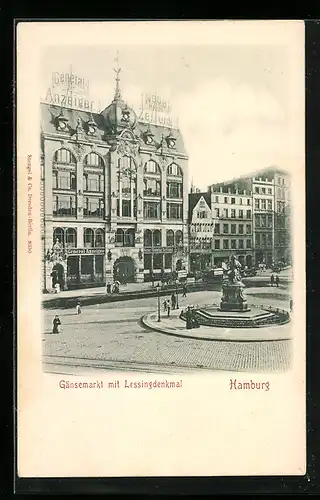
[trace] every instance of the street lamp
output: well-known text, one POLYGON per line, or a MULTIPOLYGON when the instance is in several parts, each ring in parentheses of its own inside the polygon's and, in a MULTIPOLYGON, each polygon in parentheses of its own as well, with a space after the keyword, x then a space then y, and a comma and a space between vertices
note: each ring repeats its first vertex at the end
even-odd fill
POLYGON ((156 321, 160 322, 161 321, 160 316, 160 292, 161 288, 158 283, 156 288, 157 292, 158 302, 158 320, 156 321))
POLYGON ((176 299, 177 297, 176 305, 176 309, 179 309, 178 294, 178 287, 179 281, 177 278, 176 283, 176 299))

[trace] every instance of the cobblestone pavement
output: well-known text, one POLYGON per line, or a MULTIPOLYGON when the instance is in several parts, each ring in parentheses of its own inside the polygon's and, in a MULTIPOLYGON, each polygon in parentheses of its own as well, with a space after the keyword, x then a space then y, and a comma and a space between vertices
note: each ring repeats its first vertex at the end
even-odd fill
MULTIPOLYGON (((128 368, 131 364, 133 369, 135 365, 150 367, 153 365, 158 371, 162 367, 164 371, 169 367, 185 367, 201 369, 254 372, 269 371, 282 371, 290 368, 291 350, 290 340, 258 342, 208 341, 170 337, 144 328, 141 323, 141 316, 157 308, 157 301, 153 298, 126 301, 119 304, 103 304, 84 307, 81 315, 76 315, 74 310, 59 310, 44 311, 43 353, 45 362, 56 362, 77 359, 93 365, 98 361, 123 364, 128 368), (61 321, 61 333, 57 335, 51 334, 52 321, 55 314, 59 314, 61 321)), ((197 292, 188 295, 186 299, 180 298, 180 306, 184 307, 188 304, 198 304, 219 301, 220 292, 197 292)), ((286 308, 287 300, 260 299, 254 296, 255 289, 247 290, 248 302, 255 303, 265 303, 286 308)), ((286 299, 287 291, 283 288, 283 294, 286 299)), ((279 287, 276 292, 282 294, 279 287)))

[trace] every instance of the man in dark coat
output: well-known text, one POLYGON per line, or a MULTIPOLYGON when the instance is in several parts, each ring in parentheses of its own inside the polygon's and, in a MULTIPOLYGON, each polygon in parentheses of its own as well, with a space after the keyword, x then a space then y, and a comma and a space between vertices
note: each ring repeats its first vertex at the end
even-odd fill
POLYGON ((186 313, 186 327, 187 329, 191 329, 193 328, 192 321, 192 312, 190 306, 188 306, 186 313))
POLYGON ((176 307, 176 297, 174 293, 173 293, 171 297, 171 301, 172 309, 175 309, 176 307))
POLYGON ((53 320, 53 326, 52 333, 57 334, 55 333, 59 333, 59 325, 61 325, 61 322, 58 315, 57 314, 53 320))

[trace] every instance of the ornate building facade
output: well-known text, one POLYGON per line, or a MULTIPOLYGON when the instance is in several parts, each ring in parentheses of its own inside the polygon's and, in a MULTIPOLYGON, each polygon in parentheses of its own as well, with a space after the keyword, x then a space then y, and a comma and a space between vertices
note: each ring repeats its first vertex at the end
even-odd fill
POLYGON ((188 270, 188 158, 180 131, 166 127, 139 122, 135 111, 128 106, 122 98, 119 86, 119 72, 117 72, 116 87, 113 101, 101 113, 63 108, 54 105, 41 103, 41 187, 43 199, 42 223, 43 273, 43 290, 49 290, 57 280, 62 288, 67 288, 102 285, 113 280, 143 282, 183 269, 188 270))

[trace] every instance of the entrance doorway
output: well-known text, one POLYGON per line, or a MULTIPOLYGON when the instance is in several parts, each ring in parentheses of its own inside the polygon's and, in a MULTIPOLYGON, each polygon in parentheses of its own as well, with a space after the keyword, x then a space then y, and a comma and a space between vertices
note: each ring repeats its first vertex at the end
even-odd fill
POLYGON ((64 270, 63 264, 57 263, 53 267, 51 275, 52 279, 52 287, 54 288, 57 283, 60 285, 60 289, 63 290, 65 285, 64 270))
POLYGON ((114 278, 115 282, 116 280, 120 282, 120 283, 124 282, 128 283, 129 282, 134 282, 135 278, 135 267, 133 259, 129 257, 125 256, 126 257, 121 257, 117 259, 114 265, 114 278))

